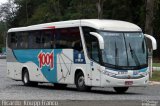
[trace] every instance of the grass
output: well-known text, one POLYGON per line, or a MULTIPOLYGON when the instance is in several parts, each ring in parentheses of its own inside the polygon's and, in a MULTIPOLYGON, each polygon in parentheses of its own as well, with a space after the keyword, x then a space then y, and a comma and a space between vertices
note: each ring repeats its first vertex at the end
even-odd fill
MULTIPOLYGON (((152 81, 159 81, 160 83, 160 70, 158 71, 153 71, 152 76, 153 77, 149 79, 152 81)), ((160 67, 160 63, 153 63, 153 67, 160 67)))
POLYGON ((153 67, 160 67, 160 63, 153 63, 153 67))
POLYGON ((152 76, 152 78, 150 78, 150 81, 160 81, 160 71, 153 71, 152 76))

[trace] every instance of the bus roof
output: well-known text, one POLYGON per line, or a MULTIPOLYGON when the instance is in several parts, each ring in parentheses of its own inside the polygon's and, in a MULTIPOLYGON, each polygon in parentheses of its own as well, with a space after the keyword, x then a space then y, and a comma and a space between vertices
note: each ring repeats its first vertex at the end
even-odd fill
POLYGON ((17 32, 22 31, 39 30, 46 29, 63 28, 69 27, 86 26, 91 27, 99 30, 116 31, 135 31, 133 32, 138 31, 136 32, 142 31, 140 27, 132 23, 123 21, 113 20, 96 19, 83 19, 79 20, 75 20, 63 21, 47 23, 34 25, 29 26, 25 27, 13 28, 9 29, 8 32, 17 32))

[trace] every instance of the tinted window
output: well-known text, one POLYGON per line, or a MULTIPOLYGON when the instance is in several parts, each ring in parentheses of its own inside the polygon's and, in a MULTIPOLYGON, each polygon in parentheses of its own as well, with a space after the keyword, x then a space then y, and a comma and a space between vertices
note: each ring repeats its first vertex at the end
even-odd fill
POLYGON ((42 33, 41 44, 42 42, 42 48, 47 49, 55 48, 54 45, 55 41, 54 40, 54 31, 52 30, 44 30, 42 33))
POLYGON ((40 31, 31 31, 33 32, 29 32, 29 48, 32 49, 37 49, 41 48, 42 44, 41 46, 41 35, 40 31))
POLYGON ((8 46, 11 48, 17 48, 18 38, 16 34, 14 33, 9 33, 8 36, 8 46))
POLYGON ((78 26, 77 28, 66 28, 51 30, 40 30, 34 31, 22 32, 18 32, 9 34, 8 43, 9 41, 9 47, 16 49, 74 49, 80 51, 84 50, 82 48, 82 46, 80 34, 78 26))
POLYGON ((27 49, 28 47, 28 32, 20 32, 16 33, 16 34, 18 38, 18 44, 17 48, 22 49, 27 49))
POLYGON ((83 31, 86 45, 88 54, 89 57, 95 61, 98 62, 100 61, 99 54, 99 46, 98 39, 94 36, 89 33, 92 32, 96 32, 96 30, 92 28, 87 27, 83 27, 83 31))
POLYGON ((78 26, 77 28, 68 28, 58 29, 56 32, 56 37, 55 35, 56 39, 56 48, 61 49, 74 49, 80 51, 82 50, 82 46, 80 34, 78 26))
POLYGON ((13 49, 27 49, 28 47, 28 33, 26 32, 15 32, 13 33, 9 33, 8 36, 8 46, 13 49))
POLYGON ((54 47, 54 31, 52 30, 42 30, 40 31, 33 31, 29 32, 29 48, 32 49, 53 49, 54 47))

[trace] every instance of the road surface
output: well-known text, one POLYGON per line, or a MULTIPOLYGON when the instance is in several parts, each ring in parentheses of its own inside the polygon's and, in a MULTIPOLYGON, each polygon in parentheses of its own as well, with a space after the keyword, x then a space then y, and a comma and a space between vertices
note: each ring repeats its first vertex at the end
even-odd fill
MULTIPOLYGON (((76 101, 79 100, 96 100, 102 103, 108 101, 108 103, 112 101, 109 100, 115 101, 114 103, 118 105, 121 102, 119 102, 120 100, 123 104, 125 100, 129 101, 127 103, 131 104, 133 102, 138 104, 146 100, 148 100, 155 101, 160 100, 160 85, 150 85, 147 87, 142 87, 130 88, 127 92, 126 94, 116 94, 112 88, 91 88, 93 89, 89 92, 80 92, 76 90, 75 86, 71 85, 70 85, 65 89, 55 89, 53 85, 51 84, 39 84, 39 86, 37 87, 27 87, 22 85, 24 84, 20 81, 15 81, 10 79, 6 77, 6 60, 4 59, 0 59, 0 100, 67 100, 66 102, 68 103, 67 101, 71 101, 78 104, 82 101, 76 101), (139 102, 134 102, 135 100, 139 102)), ((86 105, 88 103, 90 103, 86 101, 86 105)), ((137 105, 132 105, 135 106, 137 105)))

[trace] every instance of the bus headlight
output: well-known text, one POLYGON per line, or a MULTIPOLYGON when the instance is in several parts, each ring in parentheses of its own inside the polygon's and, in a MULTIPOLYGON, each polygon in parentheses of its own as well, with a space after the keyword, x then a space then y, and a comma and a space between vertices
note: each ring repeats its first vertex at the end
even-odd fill
POLYGON ((117 75, 117 74, 109 72, 105 70, 103 70, 102 73, 109 76, 113 76, 117 75))
POLYGON ((140 73, 140 75, 145 76, 149 75, 148 74, 148 72, 142 72, 144 73, 140 73))

